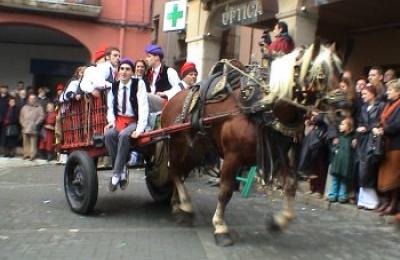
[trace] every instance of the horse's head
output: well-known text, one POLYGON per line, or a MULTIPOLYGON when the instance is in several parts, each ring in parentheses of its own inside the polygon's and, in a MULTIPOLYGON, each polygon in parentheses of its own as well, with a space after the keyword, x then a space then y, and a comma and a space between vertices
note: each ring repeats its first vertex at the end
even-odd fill
POLYGON ((342 62, 336 54, 335 51, 335 43, 329 46, 321 45, 318 43, 314 43, 306 50, 302 58, 299 82, 303 86, 303 90, 306 94, 306 98, 305 103, 314 103, 322 100, 323 99, 332 98, 332 93, 339 88, 340 75, 343 73, 342 62))

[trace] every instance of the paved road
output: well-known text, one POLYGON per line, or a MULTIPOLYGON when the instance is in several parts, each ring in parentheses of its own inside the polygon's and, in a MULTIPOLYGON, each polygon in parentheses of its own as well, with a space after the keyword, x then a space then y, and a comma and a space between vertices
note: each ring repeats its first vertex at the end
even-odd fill
POLYGON ((99 173, 100 183, 99 198, 95 214, 89 217, 78 216, 70 211, 64 197, 61 166, 48 165, 25 168, 8 167, 0 171, 0 259, 153 259, 247 259, 400 259, 400 233, 391 226, 363 218, 348 218, 331 210, 319 209, 300 203, 296 205, 298 216, 287 231, 281 234, 271 233, 265 229, 265 217, 280 208, 280 201, 269 199, 256 193, 249 199, 243 199, 236 193, 227 211, 227 221, 233 232, 236 243, 233 247, 221 248, 214 245, 211 220, 216 203, 216 188, 205 185, 206 178, 193 177, 189 183, 196 211, 195 227, 183 227, 176 224, 168 208, 154 204, 147 192, 143 178, 143 172, 137 171, 131 174, 131 183, 127 191, 110 194, 106 191, 105 186, 110 173, 106 172, 99 173))

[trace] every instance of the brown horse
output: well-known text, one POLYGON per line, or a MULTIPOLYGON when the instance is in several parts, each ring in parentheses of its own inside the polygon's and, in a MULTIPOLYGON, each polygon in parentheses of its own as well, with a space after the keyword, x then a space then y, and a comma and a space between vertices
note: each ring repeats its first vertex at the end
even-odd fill
MULTIPOLYGON (((169 141, 169 164, 168 173, 175 187, 171 202, 174 213, 193 214, 193 207, 183 181, 190 171, 201 164, 203 156, 212 145, 216 148, 223 161, 220 179, 220 188, 218 198, 218 204, 212 220, 217 245, 225 246, 233 244, 224 216, 226 207, 232 196, 237 168, 244 166, 256 165, 257 160, 257 132, 259 128, 254 120, 249 116, 243 113, 243 107, 240 103, 240 89, 236 88, 228 97, 218 103, 209 103, 204 106, 203 118, 223 114, 231 114, 212 123, 202 132, 195 130, 174 134, 169 141)), ((284 229, 295 216, 293 206, 296 187, 295 160, 288 154, 295 154, 296 136, 282 135, 283 131, 267 127, 265 136, 273 150, 268 158, 278 158, 280 167, 280 174, 286 176, 284 188, 286 198, 282 212, 273 216, 272 220, 273 226, 284 229)), ((338 80, 341 63, 333 51, 328 47, 312 45, 303 56, 299 81, 303 87, 306 83, 308 88, 303 88, 320 94, 337 87, 338 80)), ((271 83, 270 94, 275 96, 273 115, 283 125, 289 125, 303 115, 304 111, 292 101, 293 97, 293 76, 286 77, 290 82, 286 87, 278 82, 282 79, 273 79, 279 83, 271 83)), ((179 93, 169 102, 162 112, 161 121, 162 127, 174 125, 178 116, 182 114, 182 108, 189 91, 185 90, 179 93)), ((271 81, 274 73, 285 73, 281 71, 274 72, 274 64, 271 73, 271 81)), ((211 84, 216 84, 222 76, 218 76, 211 84)))

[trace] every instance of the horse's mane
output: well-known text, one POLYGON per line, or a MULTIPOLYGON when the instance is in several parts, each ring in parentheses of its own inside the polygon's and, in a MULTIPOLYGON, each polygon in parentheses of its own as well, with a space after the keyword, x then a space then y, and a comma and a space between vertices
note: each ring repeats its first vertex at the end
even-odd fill
POLYGON ((313 55, 314 44, 311 44, 306 50, 302 58, 302 65, 300 71, 300 82, 304 82, 305 79, 308 73, 308 70, 310 65, 312 61, 313 55))
POLYGON ((270 87, 270 91, 275 97, 282 98, 282 97, 291 98, 293 90, 294 84, 294 68, 296 63, 296 59, 301 51, 301 49, 296 49, 288 54, 274 60, 271 65, 270 81, 269 82, 270 87))
POLYGON ((322 67, 326 68, 328 73, 328 84, 329 86, 335 74, 334 72, 336 68, 340 74, 342 71, 342 63, 338 56, 329 48, 325 46, 321 46, 318 54, 313 61, 313 53, 314 45, 312 44, 305 52, 302 59, 302 64, 300 72, 300 82, 305 82, 305 80, 311 81, 317 78, 320 73, 322 67))

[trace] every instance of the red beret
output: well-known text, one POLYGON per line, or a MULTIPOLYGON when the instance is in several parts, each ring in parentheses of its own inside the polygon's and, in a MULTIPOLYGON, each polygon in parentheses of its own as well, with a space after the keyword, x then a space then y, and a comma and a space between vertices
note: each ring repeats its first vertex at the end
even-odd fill
POLYGON ((102 46, 97 50, 96 51, 94 55, 93 54, 94 58, 93 56, 94 59, 94 62, 98 62, 97 61, 105 56, 105 52, 107 47, 106 46, 102 46))
POLYGON ((180 70, 180 74, 181 78, 183 78, 187 75, 192 72, 194 72, 198 73, 196 67, 194 63, 190 62, 185 62, 183 66, 182 66, 180 70))
POLYGON ((64 90, 64 88, 63 84, 59 83, 57 83, 56 86, 56 91, 63 90, 64 90))

